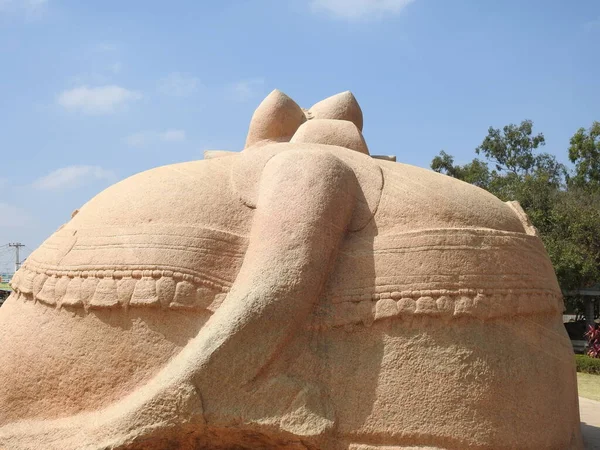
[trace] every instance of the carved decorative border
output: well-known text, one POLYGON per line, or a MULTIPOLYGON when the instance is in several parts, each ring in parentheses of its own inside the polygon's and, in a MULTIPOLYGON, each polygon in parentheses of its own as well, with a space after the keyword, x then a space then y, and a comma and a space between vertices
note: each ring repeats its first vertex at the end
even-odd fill
POLYGON ((524 316, 539 314, 562 313, 564 307, 562 294, 554 290, 538 289, 460 289, 456 290, 424 290, 378 293, 348 301, 320 305, 316 312, 312 327, 323 329, 360 324, 369 326, 375 321, 398 318, 405 320, 417 317, 428 317, 444 320, 449 320, 464 317, 480 320, 489 320, 501 317, 524 316))
MULTIPOLYGON (((230 288, 193 275, 167 270, 101 270, 95 271, 37 272, 24 267, 13 276, 12 285, 16 296, 25 301, 36 301, 51 307, 64 307, 89 309, 109 309, 139 307, 214 312, 224 300, 230 288)), ((315 309, 313 322, 310 327, 321 329, 356 324, 370 325, 376 321, 395 318, 429 317, 448 320, 463 317, 485 320, 501 317, 554 313, 560 314, 564 307, 561 293, 551 289, 461 289, 449 290, 439 289, 435 290, 406 290, 374 293, 348 297, 342 300, 325 298, 315 309)))
POLYGON ((138 307, 155 307, 169 309, 200 310, 216 310, 227 294, 229 287, 185 273, 167 270, 108 270, 86 271, 56 271, 38 272, 23 268, 14 275, 11 284, 17 295, 24 300, 38 301, 48 306, 93 309, 108 309, 138 307))

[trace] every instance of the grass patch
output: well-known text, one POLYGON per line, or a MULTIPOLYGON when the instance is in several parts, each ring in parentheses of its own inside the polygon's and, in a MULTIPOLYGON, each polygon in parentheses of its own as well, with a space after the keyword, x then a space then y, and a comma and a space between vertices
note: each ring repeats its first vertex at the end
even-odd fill
POLYGON ((593 400, 600 401, 600 375, 595 375, 583 373, 577 373, 578 385, 578 390, 579 396, 593 400))

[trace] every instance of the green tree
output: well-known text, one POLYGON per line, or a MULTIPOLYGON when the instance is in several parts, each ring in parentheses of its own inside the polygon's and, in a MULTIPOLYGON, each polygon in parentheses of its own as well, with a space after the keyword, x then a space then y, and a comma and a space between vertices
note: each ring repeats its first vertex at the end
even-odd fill
POLYGON ((509 124, 501 130, 490 127, 481 145, 475 149, 476 154, 485 156, 485 161, 475 159, 466 165, 455 165, 453 157, 443 151, 431 161, 431 169, 482 187, 504 201, 518 200, 537 229, 553 263, 561 287, 567 291, 600 282, 600 123, 595 122, 589 130, 580 129, 573 136, 569 150, 569 158, 575 165, 574 173, 568 173, 566 167, 551 154, 535 152, 546 143, 543 134, 533 134, 533 121, 525 120, 519 125, 509 124))
POLYGON ((575 164, 575 170, 570 182, 579 187, 594 190, 600 189, 600 122, 594 122, 588 131, 583 128, 579 129, 570 140, 569 155, 570 161, 575 164))
POLYGON ((547 216, 557 190, 563 186, 566 174, 565 166, 557 161, 555 157, 547 153, 533 153, 546 143, 543 134, 533 134, 533 121, 525 120, 519 125, 511 124, 506 126, 501 130, 490 127, 487 135, 480 146, 475 149, 477 154, 483 154, 487 161, 475 158, 470 163, 455 166, 453 157, 442 150, 432 161, 431 167, 434 171, 446 174, 486 189, 504 201, 513 200, 519 201, 537 227, 545 229, 547 225, 547 216))
POLYGON ((499 129, 489 128, 488 133, 481 145, 475 150, 478 155, 483 154, 489 161, 494 162, 497 172, 511 172, 517 175, 527 175, 530 171, 534 169, 537 163, 536 158, 532 152, 540 146, 545 145, 545 139, 542 133, 533 136, 533 122, 530 120, 523 120, 520 125, 510 124, 504 127, 502 131, 499 129))
POLYGON ((432 160, 431 167, 434 171, 446 174, 452 177, 460 179, 483 188, 487 188, 490 180, 490 175, 488 167, 486 163, 478 159, 475 159, 470 163, 463 165, 455 165, 453 157, 442 150, 439 155, 432 160))
POLYGON ((594 192, 577 187, 571 187, 567 190, 562 190, 558 192, 554 199, 549 218, 550 227, 539 233, 549 254, 563 290, 569 291, 584 287, 590 286, 600 281, 600 190, 594 192))

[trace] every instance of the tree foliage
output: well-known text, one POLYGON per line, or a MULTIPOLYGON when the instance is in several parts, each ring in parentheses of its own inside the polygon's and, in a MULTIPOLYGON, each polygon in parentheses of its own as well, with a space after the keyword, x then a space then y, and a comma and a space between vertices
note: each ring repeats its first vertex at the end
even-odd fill
POLYGON ((474 158, 469 164, 456 165, 452 156, 443 151, 430 162, 432 169, 486 189, 503 201, 518 200, 537 229, 553 263, 562 289, 567 291, 600 283, 600 122, 596 122, 587 130, 581 127, 571 139, 567 155, 575 167, 571 172, 552 155, 537 150, 546 143, 542 133, 533 134, 533 121, 525 120, 520 125, 510 124, 501 130, 490 127, 484 140, 475 150, 476 154, 484 156, 485 160, 474 158))
POLYGON ((490 127, 487 135, 481 145, 475 149, 477 154, 482 154, 490 161, 494 163, 497 171, 510 172, 517 175, 527 175, 536 165, 536 157, 532 152, 541 145, 545 145, 545 139, 542 133, 532 136, 533 128, 533 122, 529 120, 523 120, 519 126, 512 124, 505 126, 502 131, 490 127))
POLYGON ((487 188, 489 181, 490 175, 488 167, 486 163, 478 159, 474 159, 471 163, 466 164, 462 166, 454 164, 454 160, 453 157, 442 150, 439 155, 432 160, 431 167, 434 171, 446 174, 452 177, 460 179, 483 188, 487 188))
POLYGON ((600 282, 600 191, 590 192, 586 189, 571 187, 567 189, 558 191, 548 217, 549 226, 540 233, 552 261, 563 290, 569 291, 593 285, 600 282))
POLYGON ((575 164, 575 170, 570 182, 580 187, 595 190, 600 189, 600 122, 594 122, 588 131, 583 128, 579 129, 570 140, 569 155, 570 161, 575 164))

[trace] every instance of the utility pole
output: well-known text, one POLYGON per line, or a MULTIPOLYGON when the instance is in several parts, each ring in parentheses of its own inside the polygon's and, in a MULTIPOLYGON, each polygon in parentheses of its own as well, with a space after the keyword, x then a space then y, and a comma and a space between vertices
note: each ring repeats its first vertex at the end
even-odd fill
POLYGON ((9 243, 8 246, 10 247, 14 247, 15 249, 15 272, 19 270, 21 264, 20 257, 20 248, 25 246, 24 245, 24 244, 18 242, 14 243, 9 243))

